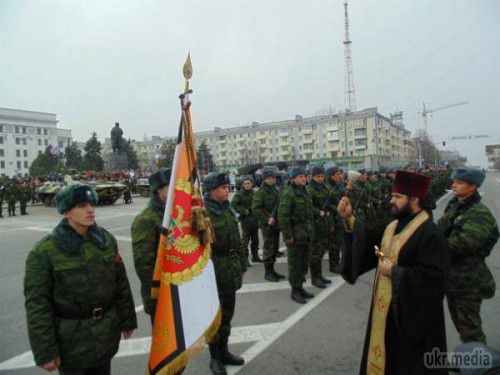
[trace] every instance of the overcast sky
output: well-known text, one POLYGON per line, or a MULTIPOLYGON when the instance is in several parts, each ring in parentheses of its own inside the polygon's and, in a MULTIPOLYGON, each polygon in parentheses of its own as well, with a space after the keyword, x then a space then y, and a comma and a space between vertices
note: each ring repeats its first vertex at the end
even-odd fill
MULTIPOLYGON (((95 129, 101 138, 107 137, 114 122, 120 121, 126 136, 141 140, 146 135, 175 135, 180 113, 178 95, 183 89, 182 68, 187 52, 191 51, 194 73, 191 85, 194 90, 192 98, 195 131, 249 124, 253 121, 264 122, 294 118, 294 114, 311 115, 331 107, 335 112, 344 107, 343 0, 213 0, 209 1, 123 0, 0 0, 0 107, 14 108, 57 113, 61 127, 72 129, 74 139, 84 142, 95 129)), ((429 131, 436 142, 455 136, 489 134, 491 139, 468 142, 448 141, 446 148, 460 150, 474 164, 485 164, 484 143, 500 143, 500 0, 354 0, 349 3, 354 76, 358 108, 377 107, 386 117, 397 108, 403 110, 406 127, 414 131, 424 100, 430 109, 465 100, 470 104, 437 112, 429 120, 429 131)))

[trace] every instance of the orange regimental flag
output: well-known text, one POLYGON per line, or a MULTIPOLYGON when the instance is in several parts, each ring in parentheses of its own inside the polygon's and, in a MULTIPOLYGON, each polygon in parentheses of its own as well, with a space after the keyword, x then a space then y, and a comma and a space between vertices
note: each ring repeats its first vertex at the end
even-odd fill
MULTIPOLYGON (((174 374, 180 371, 192 357, 201 352, 216 332, 220 324, 221 314, 213 265, 210 258, 212 235, 212 227, 206 215, 201 193, 201 186, 196 164, 194 141, 191 120, 188 81, 185 92, 180 96, 181 100, 182 113, 163 222, 163 232, 160 239, 153 280, 152 296, 157 302, 148 368, 149 374, 174 374)), ((189 56, 184 69, 184 75, 188 80, 192 73, 189 56)))

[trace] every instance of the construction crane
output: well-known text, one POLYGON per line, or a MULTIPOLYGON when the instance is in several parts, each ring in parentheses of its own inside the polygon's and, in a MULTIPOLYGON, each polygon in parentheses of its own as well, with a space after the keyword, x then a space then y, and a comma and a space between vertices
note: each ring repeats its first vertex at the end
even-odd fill
POLYGON ((427 125, 428 127, 427 119, 427 115, 430 114, 432 115, 432 113, 446 109, 463 105, 469 104, 470 103, 466 101, 462 101, 462 102, 455 103, 443 106, 437 108, 429 109, 426 108, 426 104, 424 101, 423 105, 423 109, 421 113, 423 118, 424 132, 425 133, 427 133, 427 125))

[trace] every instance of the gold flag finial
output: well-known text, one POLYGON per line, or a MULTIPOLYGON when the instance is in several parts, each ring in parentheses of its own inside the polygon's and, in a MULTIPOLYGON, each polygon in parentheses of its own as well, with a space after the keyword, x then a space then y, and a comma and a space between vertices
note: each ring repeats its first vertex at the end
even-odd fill
POLYGON ((183 74, 186 80, 186 92, 189 88, 189 84, 188 80, 191 79, 193 72, 190 55, 190 52, 189 52, 186 60, 183 67, 183 74))

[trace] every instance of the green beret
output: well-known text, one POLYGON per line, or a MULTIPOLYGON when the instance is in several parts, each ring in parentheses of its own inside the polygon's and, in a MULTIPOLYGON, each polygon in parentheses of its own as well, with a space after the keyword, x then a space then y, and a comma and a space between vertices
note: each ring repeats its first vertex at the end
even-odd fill
POLYGON ((83 203, 90 202, 97 206, 98 200, 98 196, 96 192, 92 186, 76 182, 67 186, 57 194, 54 198, 54 203, 59 213, 62 214, 67 211, 73 208, 77 205, 83 203))
POLYGON ((171 172, 171 168, 162 168, 158 170, 158 171, 151 175, 149 179, 149 183, 150 191, 154 192, 155 191, 164 187, 170 183, 171 172))
POLYGON ((204 180, 204 184, 207 191, 210 191, 218 187, 223 185, 230 184, 230 181, 228 175, 224 173, 215 172, 211 172, 204 180))
POLYGON ((478 187, 481 186, 485 178, 484 172, 479 169, 471 168, 459 168, 455 169, 451 175, 451 180, 458 180, 467 182, 478 187))
POLYGON ((300 166, 295 166, 290 169, 288 173, 291 179, 292 179, 302 174, 306 175, 306 172, 304 168, 300 166))
POLYGON ((324 166, 319 165, 315 165, 317 166, 312 167, 311 172, 312 176, 315 176, 321 174, 325 175, 325 171, 323 167, 324 166))

